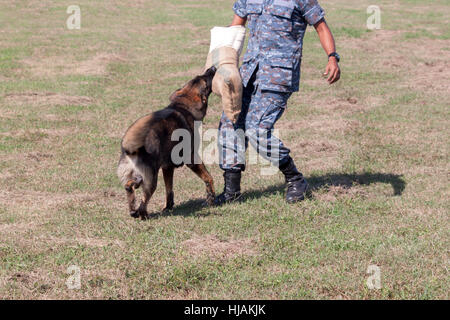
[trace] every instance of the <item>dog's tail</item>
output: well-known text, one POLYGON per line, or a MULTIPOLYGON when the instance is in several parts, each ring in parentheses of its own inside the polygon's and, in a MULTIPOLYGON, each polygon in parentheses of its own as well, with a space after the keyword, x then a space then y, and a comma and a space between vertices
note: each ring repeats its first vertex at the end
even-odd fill
MULTIPOLYGON (((137 154, 131 156, 122 151, 117 171, 117 174, 122 185, 126 191, 128 204, 130 215, 134 217, 138 217, 138 213, 136 205, 136 194, 135 190, 139 188, 144 181, 144 176, 139 168, 137 164, 138 158, 137 154)), ((148 180, 148 177, 145 178, 148 180)))
POLYGON ((117 175, 120 181, 121 185, 125 187, 130 180, 135 180, 139 175, 140 177, 139 171, 136 165, 136 159, 132 159, 137 157, 135 156, 130 156, 122 152, 117 170, 117 175))
POLYGON ((161 143, 157 132, 152 129, 150 123, 153 115, 148 115, 136 121, 127 131, 122 141, 122 153, 119 162, 117 173, 122 185, 125 186, 132 180, 144 181, 144 183, 149 183, 153 180, 154 170, 155 168, 159 168, 159 163, 161 143))
MULTIPOLYGON (((122 152, 117 170, 117 175, 119 179, 122 186, 127 187, 131 181, 139 181, 145 184, 152 183, 155 173, 155 166, 151 163, 151 159, 145 159, 141 154, 142 151, 139 151, 133 154, 130 154, 123 149, 122 152)), ((149 157, 148 153, 145 157, 149 157)))

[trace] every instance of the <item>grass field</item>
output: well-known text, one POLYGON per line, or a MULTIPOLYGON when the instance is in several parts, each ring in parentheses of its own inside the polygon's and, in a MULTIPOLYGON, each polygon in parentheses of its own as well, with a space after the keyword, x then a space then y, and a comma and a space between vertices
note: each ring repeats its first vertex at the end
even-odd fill
MULTIPOLYGON (((250 166, 243 176, 244 202, 217 208, 203 208, 204 184, 185 167, 175 174, 175 210, 169 214, 160 214, 165 202, 162 178, 149 207, 156 217, 144 222, 128 217, 125 196, 115 174, 120 148, 120 139, 127 127, 138 117, 168 105, 168 95, 202 70, 209 46, 209 28, 230 23, 232 1, 154 0, 0 1, 0 299, 67 299, 90 298, 121 299, 215 299, 449 299, 449 200, 450 0, 399 0, 395 1, 339 0, 321 1, 341 55, 342 80, 331 88, 321 76, 327 61, 312 27, 307 34, 304 47, 301 90, 290 98, 288 109, 277 125, 287 146, 313 188, 313 198, 294 206, 284 203, 283 175, 259 176, 260 166, 250 166), (369 31, 366 27, 368 5, 381 6, 382 30, 369 31), (75 4, 81 7, 81 30, 67 30, 67 6, 75 4), (380 267, 382 289, 370 291, 366 284, 370 264, 380 267), (68 268, 73 265, 80 267, 81 289, 67 289, 68 268)), ((217 128, 220 112, 220 100, 212 97, 204 128, 217 128)), ((223 186, 222 171, 216 166, 209 166, 219 192, 223 186)))

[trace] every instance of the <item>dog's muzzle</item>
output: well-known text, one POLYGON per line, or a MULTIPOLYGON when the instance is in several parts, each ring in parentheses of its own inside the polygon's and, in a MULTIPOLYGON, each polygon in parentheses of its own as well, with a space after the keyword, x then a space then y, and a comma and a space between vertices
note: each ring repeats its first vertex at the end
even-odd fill
POLYGON ((213 78, 217 70, 218 69, 214 66, 211 67, 207 70, 206 71, 204 75, 204 76, 213 78))

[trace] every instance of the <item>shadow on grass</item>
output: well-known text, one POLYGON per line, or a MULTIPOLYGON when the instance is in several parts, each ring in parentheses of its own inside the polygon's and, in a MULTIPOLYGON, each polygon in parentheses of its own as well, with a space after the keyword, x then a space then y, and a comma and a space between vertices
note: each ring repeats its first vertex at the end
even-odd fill
POLYGON ((312 187, 313 191, 320 189, 327 186, 341 186, 347 188, 351 188, 354 184, 365 185, 369 185, 373 183, 382 183, 391 184, 395 196, 398 196, 402 194, 405 188, 406 184, 404 180, 402 175, 389 174, 377 173, 364 173, 360 174, 330 174, 322 176, 312 176, 308 179, 307 179, 312 187))
MULTIPOLYGON (((355 185, 369 185, 375 183, 384 183, 391 184, 395 196, 401 195, 406 187, 406 183, 401 175, 377 173, 347 174, 340 174, 336 173, 319 176, 311 176, 306 178, 310 185, 312 191, 315 191, 332 186, 340 186, 346 188, 350 188, 355 185)), ((204 199, 194 199, 182 203, 169 212, 164 212, 156 216, 155 218, 167 216, 190 216, 194 215, 199 211, 203 209, 204 199)), ((242 197, 242 201, 261 198, 277 192, 284 192, 285 188, 285 184, 278 184, 269 187, 263 190, 252 190, 244 192, 242 197)), ((207 216, 212 213, 208 211, 200 215, 203 216, 207 216)))

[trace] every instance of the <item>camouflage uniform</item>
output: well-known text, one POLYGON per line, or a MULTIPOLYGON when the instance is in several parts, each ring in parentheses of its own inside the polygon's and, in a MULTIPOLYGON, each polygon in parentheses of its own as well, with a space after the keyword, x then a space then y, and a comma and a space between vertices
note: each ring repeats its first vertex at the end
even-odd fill
POLYGON ((246 139, 273 163, 281 165, 289 155, 289 150, 272 133, 275 122, 281 117, 291 93, 299 90, 300 70, 303 38, 308 24, 312 25, 320 21, 324 16, 324 12, 316 0, 237 0, 233 7, 234 13, 243 18, 247 18, 250 35, 247 49, 240 71, 243 80, 244 92, 242 111, 239 120, 235 125, 223 115, 219 127, 219 145, 221 149, 221 169, 245 170, 245 150, 247 146, 234 131, 238 129, 246 130, 246 139), (279 149, 279 151, 271 154, 271 149, 279 149))

